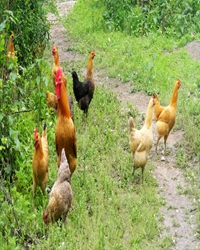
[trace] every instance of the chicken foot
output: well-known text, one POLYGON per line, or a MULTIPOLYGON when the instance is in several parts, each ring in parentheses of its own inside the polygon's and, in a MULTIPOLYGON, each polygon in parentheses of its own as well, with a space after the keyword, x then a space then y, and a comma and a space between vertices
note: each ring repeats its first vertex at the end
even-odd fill
MULTIPOLYGON (((166 147, 166 143, 168 136, 169 135, 165 135, 164 138, 164 153, 165 157, 167 154, 166 147)), ((162 136, 158 137, 155 149, 155 150, 158 155, 157 147, 158 147, 159 140, 160 140, 162 136)))
MULTIPOLYGON (((133 177, 136 169, 135 165, 133 165, 133 170, 132 175, 133 177)), ((144 180, 143 176, 144 168, 142 166, 141 170, 142 168, 142 184, 143 182, 143 178, 144 180)))

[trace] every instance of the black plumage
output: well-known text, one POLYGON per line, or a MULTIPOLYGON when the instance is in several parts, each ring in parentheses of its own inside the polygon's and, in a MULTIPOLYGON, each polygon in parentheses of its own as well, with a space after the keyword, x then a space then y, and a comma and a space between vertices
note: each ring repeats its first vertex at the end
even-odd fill
POLYGON ((80 109, 84 111, 85 114, 87 114, 90 103, 93 97, 93 95, 95 87, 92 77, 85 79, 83 82, 79 81, 79 79, 77 74, 74 70, 74 72, 72 72, 73 84, 73 89, 76 101, 77 101, 80 109))

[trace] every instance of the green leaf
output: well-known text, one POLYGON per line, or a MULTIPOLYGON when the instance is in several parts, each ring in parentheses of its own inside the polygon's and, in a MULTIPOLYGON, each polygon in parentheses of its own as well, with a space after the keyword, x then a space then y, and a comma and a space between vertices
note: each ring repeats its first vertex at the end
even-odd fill
POLYGON ((184 32, 184 26, 180 27, 181 31, 182 35, 184 32))
MULTIPOLYGON (((17 77, 17 74, 15 72, 11 72, 10 77, 11 80, 15 81, 17 77)), ((12 65, 13 66, 13 65, 12 65)), ((13 67, 12 68, 13 68, 13 67)))
POLYGON ((40 82, 40 77, 38 76, 37 75, 36 82, 38 86, 40 82))
POLYGON ((5 115, 2 113, 0 113, 0 123, 2 121, 5 115))
POLYGON ((20 148, 20 142, 17 136, 14 138, 14 141, 16 146, 16 150, 18 150, 19 152, 20 148))
POLYGON ((153 68, 153 62, 151 60, 148 65, 149 71, 153 68))
POLYGON ((11 127, 13 124, 13 119, 10 115, 8 118, 9 124, 11 127))
POLYGON ((0 26, 0 33, 4 28, 5 30, 6 25, 6 21, 5 21, 1 23, 0 26))

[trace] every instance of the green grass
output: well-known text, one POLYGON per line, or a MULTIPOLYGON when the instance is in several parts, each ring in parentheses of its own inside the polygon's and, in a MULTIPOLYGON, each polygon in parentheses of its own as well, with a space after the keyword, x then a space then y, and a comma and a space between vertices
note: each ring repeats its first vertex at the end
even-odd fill
MULTIPOLYGON (((35 199, 32 198, 32 171, 31 167, 33 151, 33 132, 36 122, 41 132, 43 120, 47 121, 47 126, 50 158, 49 163, 49 177, 48 188, 51 188, 57 176, 57 159, 55 147, 55 131, 56 117, 47 107, 45 101, 45 89, 52 89, 52 84, 50 79, 51 63, 47 62, 43 67, 43 72, 49 80, 46 86, 42 86, 42 95, 40 123, 38 125, 38 114, 36 110, 26 114, 19 114, 18 123, 13 125, 20 131, 21 150, 18 160, 19 169, 17 173, 17 179, 7 192, 7 196, 12 198, 12 204, 8 204, 5 194, 0 194, 0 199, 2 210, 0 217, 0 226, 1 230, 0 239, 1 245, 0 249, 22 249, 22 246, 28 245, 32 249, 79 249, 83 250, 122 249, 138 250, 143 249, 168 249, 174 244, 171 237, 159 238, 162 229, 158 226, 162 219, 159 210, 160 206, 167 204, 159 194, 156 182, 152 175, 154 167, 148 162, 144 174, 144 183, 140 183, 141 171, 137 170, 133 179, 132 175, 132 160, 128 140, 128 112, 137 114, 132 104, 127 103, 126 108, 117 100, 115 96, 104 88, 96 87, 94 97, 90 106, 88 120, 84 121, 82 112, 74 102, 75 119, 78 147, 77 169, 74 174, 71 182, 73 193, 72 208, 68 215, 68 223, 65 227, 56 223, 47 227, 42 220, 42 213, 48 202, 48 195, 43 196, 38 188, 35 199)), ((100 28, 101 19, 100 10, 95 9, 90 0, 86 1, 80 0, 75 6, 74 10, 64 22, 71 40, 71 45, 69 49, 81 54, 84 59, 76 62, 65 62, 64 68, 68 81, 68 91, 73 96, 71 75, 67 73, 74 69, 80 73, 87 63, 88 55, 91 50, 95 49, 95 71, 102 70, 106 76, 119 78, 124 82, 129 81, 133 92, 140 90, 152 95, 154 91, 158 92, 163 105, 168 104, 175 81, 179 77, 182 83, 179 95, 176 129, 184 129, 184 139, 180 147, 177 151, 177 164, 183 169, 186 178, 193 185, 183 189, 179 186, 180 191, 195 196, 199 204, 199 163, 192 164, 193 157, 198 158, 198 150, 200 134, 199 129, 199 82, 200 62, 190 59, 183 47, 185 38, 180 41, 152 34, 148 37, 134 38, 118 32, 114 33, 103 32, 100 28)), ((50 53, 47 60, 52 61, 50 53)), ((200 224, 198 215, 198 226, 200 224)))
MULTIPOLYGON (((199 103, 200 91, 200 79, 199 75, 200 69, 200 62, 191 58, 183 46, 192 39, 189 33, 177 41, 175 38, 153 33, 148 36, 138 37, 128 36, 121 32, 103 32, 103 24, 100 29, 96 22, 94 16, 96 12, 100 13, 102 11, 93 1, 87 0, 80 0, 75 6, 73 12, 66 18, 64 22, 72 42, 74 50, 82 54, 87 54, 91 49, 95 49, 96 53, 95 62, 95 70, 103 70, 105 75, 112 77, 121 79, 122 82, 129 82, 132 87, 132 92, 142 91, 150 95, 154 92, 157 92, 162 105, 168 105, 173 89, 175 81, 180 77, 181 83, 181 87, 179 92, 176 123, 174 129, 180 129, 184 132, 184 136, 177 150, 177 163, 185 172, 186 177, 195 187, 199 187, 198 181, 199 177, 199 162, 200 132, 199 128, 200 114, 200 107, 199 103), (191 172, 194 173, 195 178, 191 177, 191 172), (84 16, 86 10, 88 15, 84 16), (82 24, 80 27, 80 19, 82 24)), ((98 13, 99 23, 103 22, 98 13)), ((196 38, 199 39, 200 34, 196 34, 196 38)), ((199 193, 194 191, 193 194, 199 193)), ((87 65, 85 61, 83 65, 87 65)))
MULTIPOLYGON (((168 105, 170 99, 174 84, 178 77, 181 81, 181 86, 179 93, 177 115, 176 123, 174 129, 181 129, 184 133, 183 139, 177 146, 177 164, 184 172, 185 178, 188 182, 184 192, 196 198, 196 202, 198 209, 197 221, 198 227, 200 226, 199 219, 200 210, 199 203, 199 160, 200 132, 199 128, 200 114, 200 107, 199 103, 200 91, 200 79, 199 75, 200 69, 200 62, 190 58, 183 45, 192 40, 190 33, 178 40, 172 37, 169 37, 158 34, 151 34, 147 37, 132 37, 120 32, 102 32, 103 24, 100 29, 96 22, 96 18, 99 19, 99 24, 102 24, 102 19, 100 15, 101 8, 98 9, 93 1, 87 0, 80 0, 75 6, 73 11, 64 21, 75 51, 81 54, 88 54, 91 49, 95 49, 96 53, 95 62, 95 70, 103 70, 104 74, 110 77, 119 78, 123 82, 130 82, 132 88, 132 92, 141 91, 145 92, 150 95, 154 92, 158 92, 162 105, 168 105), (87 16, 83 13, 88 12, 87 16), (82 24, 80 27, 80 19, 82 24), (95 18, 96 13, 98 14, 95 18)), ((196 34, 196 38, 199 39, 200 34, 196 34)), ((85 60, 83 67, 87 64, 85 60)))
MULTIPOLYGON (((77 135, 78 149, 78 162, 77 169, 73 176, 72 181, 73 198, 72 209, 69 214, 67 226, 59 226, 56 224, 46 227, 42 220, 42 212, 46 207, 48 200, 48 196, 43 197, 41 192, 38 188, 35 199, 32 198, 32 184, 31 157, 33 149, 32 140, 32 132, 29 130, 29 139, 30 145, 27 146, 28 159, 26 159, 26 165, 21 163, 22 166, 17 174, 18 180, 15 187, 11 188, 10 196, 13 197, 14 210, 17 216, 17 222, 13 218, 13 222, 10 226, 5 226, 13 216, 12 212, 13 208, 5 202, 2 208, 4 212, 1 216, 2 224, 6 234, 1 239, 4 244, 4 249, 10 249, 15 243, 20 246, 23 242, 30 241, 29 245, 32 245, 32 249, 67 249, 87 249, 155 249, 154 242, 157 237, 158 231, 158 222, 161 218, 159 211, 161 203, 156 189, 157 185, 151 174, 153 167, 148 163, 145 172, 145 180, 144 184, 139 184, 141 171, 137 170, 135 178, 132 177, 132 160, 128 143, 127 114, 120 113, 122 106, 112 93, 108 93, 105 89, 96 87, 94 98, 91 104, 87 121, 84 121, 82 112, 75 102, 75 122, 77 135), (13 239, 7 236, 13 235, 14 228, 20 228, 20 238, 17 234, 13 239), (6 235, 9 239, 7 243, 4 239, 6 235)), ((55 120, 50 111, 45 108, 47 123, 50 159, 50 178, 48 184, 50 189, 57 176, 57 159, 54 140, 55 120)), ((24 124, 28 126, 34 126, 32 122, 28 125, 28 121, 24 124)))

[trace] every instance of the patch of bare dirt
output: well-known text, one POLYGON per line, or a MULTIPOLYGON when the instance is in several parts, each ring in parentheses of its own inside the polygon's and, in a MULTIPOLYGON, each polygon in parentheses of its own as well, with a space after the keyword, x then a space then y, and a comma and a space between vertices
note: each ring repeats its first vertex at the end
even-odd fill
MULTIPOLYGON (((150 159, 155 166, 154 175, 157 181, 161 196, 165 199, 166 203, 161 209, 161 211, 164 220, 162 226, 163 229, 160 237, 167 236, 172 236, 174 244, 171 249, 184 250, 191 250, 200 249, 196 246, 200 246, 196 238, 195 231, 195 225, 196 217, 194 211, 194 206, 191 200, 179 190, 184 190, 186 185, 182 171, 177 167, 175 154, 176 152, 176 143, 180 141, 183 136, 183 132, 179 130, 180 131, 172 131, 167 142, 167 149, 170 150, 170 154, 164 158, 166 160, 161 160, 161 154, 156 156, 154 147, 151 152, 150 159)), ((131 93, 131 88, 130 83, 123 83, 118 79, 111 79, 105 76, 103 72, 96 72, 95 70, 94 75, 95 81, 99 86, 104 85, 110 91, 115 92, 120 101, 125 105, 129 102, 133 103, 140 115, 145 114, 150 97, 141 92, 135 93, 131 93)), ((71 45, 68 39, 66 30, 58 20, 56 16, 50 13, 48 17, 52 24, 51 29, 52 43, 59 47, 61 65, 66 61, 80 60, 80 55, 68 50, 71 45)), ((66 16, 72 9, 76 1, 67 1, 65 2, 58 2, 57 7, 59 14, 62 17, 66 16)), ((186 49, 193 58, 200 60, 200 42, 192 42, 187 45, 186 49)), ((155 123, 154 126, 154 141, 156 141, 156 136, 155 123)), ((164 141, 160 141, 160 151, 164 141)))
POLYGON ((189 43, 185 46, 186 51, 188 52, 192 59, 195 59, 200 60, 200 41, 193 41, 189 43))

